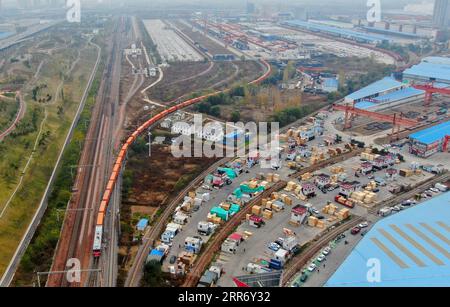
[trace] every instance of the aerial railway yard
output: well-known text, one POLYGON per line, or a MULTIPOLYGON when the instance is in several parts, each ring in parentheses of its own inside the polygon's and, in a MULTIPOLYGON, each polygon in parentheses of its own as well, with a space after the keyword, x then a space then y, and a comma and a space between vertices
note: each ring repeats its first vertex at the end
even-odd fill
MULTIPOLYGON (((436 131, 436 127, 448 128, 448 80, 426 75, 422 69, 429 65, 441 72, 450 64, 445 58, 425 57, 419 63, 404 71, 401 81, 397 75, 401 66, 415 59, 381 47, 386 41, 380 36, 362 33, 362 29, 346 30, 319 26, 313 22, 253 20, 235 21, 195 14, 188 19, 143 19, 127 16, 113 19, 109 42, 105 49, 105 65, 83 148, 76 170, 75 182, 50 272, 37 272, 39 287, 44 279, 47 287, 182 286, 261 286, 270 277, 270 286, 323 286, 326 281, 318 277, 319 269, 331 274, 338 264, 323 264, 328 258, 346 255, 378 223, 400 211, 410 212, 428 205, 424 200, 443 194, 449 187, 448 149, 450 134, 436 131), (165 157, 179 135, 187 135, 204 144, 217 139, 222 150, 240 137, 246 140, 252 136, 224 120, 278 121, 284 126, 276 137, 275 155, 266 158, 264 145, 239 157, 194 159, 165 157), (212 135, 179 127, 179 120, 191 123, 198 112, 207 114, 204 124, 216 121, 220 127, 235 127, 233 134, 212 135), (68 261, 74 258, 81 260, 81 281, 72 282, 65 279, 68 261), (161 272, 162 279, 156 284, 148 279, 148 268, 161 272), (396 76, 373 81, 390 73, 396 76)), ((22 114, 22 105, 9 130, 14 129, 22 114)), ((45 65, 43 60, 37 68, 36 77, 45 65)))

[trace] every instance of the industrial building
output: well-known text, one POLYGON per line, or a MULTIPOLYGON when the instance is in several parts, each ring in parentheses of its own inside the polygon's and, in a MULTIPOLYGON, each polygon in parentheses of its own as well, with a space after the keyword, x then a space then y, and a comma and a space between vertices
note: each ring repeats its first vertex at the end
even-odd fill
POLYGON ((333 36, 351 40, 358 42, 364 43, 375 44, 386 42, 390 42, 392 40, 390 38, 380 35, 365 34, 365 33, 355 31, 336 27, 319 24, 297 20, 287 21, 281 24, 292 27, 309 31, 322 33, 333 36))
POLYGON ((403 72, 403 79, 408 81, 415 82, 434 82, 448 84, 450 87, 450 58, 440 57, 426 57, 419 64, 415 65, 408 69, 403 72))
POLYGON ((448 0, 435 0, 434 10, 433 15, 433 22, 434 26, 441 28, 445 28, 449 26, 450 26, 450 1, 448 0))
POLYGON ((356 108, 374 110, 391 107, 403 103, 415 101, 425 96, 425 91, 414 88, 410 84, 424 84, 433 83, 433 87, 444 88, 450 87, 450 58, 442 57, 426 57, 418 64, 411 67, 403 72, 403 82, 398 81, 391 77, 386 77, 367 86, 345 97, 345 102, 355 104, 356 108))
POLYGON ((386 95, 402 89, 406 88, 406 85, 396 80, 391 77, 386 77, 369 85, 345 97, 345 102, 350 103, 356 103, 364 101, 368 101, 376 98, 380 96, 386 95))
POLYGON ((367 233, 328 281, 325 286, 332 287, 415 287, 419 286, 436 287, 450 287, 450 259, 447 251, 449 235, 448 228, 450 217, 448 206, 450 199, 450 193, 448 192, 421 204, 381 220, 367 233), (381 265, 381 274, 379 279, 367 272, 377 264, 381 265))
POLYGON ((409 136, 410 142, 410 153, 411 153, 424 158, 428 157, 439 151, 446 151, 448 143, 450 136, 450 121, 448 121, 412 134, 409 136))

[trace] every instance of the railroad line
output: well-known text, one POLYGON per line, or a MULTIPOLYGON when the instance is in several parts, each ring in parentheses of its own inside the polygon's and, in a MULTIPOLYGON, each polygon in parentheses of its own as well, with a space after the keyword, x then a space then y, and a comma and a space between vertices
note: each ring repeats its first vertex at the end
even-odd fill
POLYGON ((284 269, 281 283, 283 286, 287 284, 308 262, 326 245, 332 240, 340 234, 357 225, 365 220, 363 217, 353 216, 354 217, 333 229, 329 228, 331 230, 326 233, 322 232, 322 236, 317 239, 300 254, 292 259, 287 268, 284 269))
POLYGON ((436 183, 449 181, 450 177, 450 172, 447 172, 440 174, 425 181, 414 187, 409 191, 400 194, 384 202, 381 202, 372 207, 373 208, 368 209, 368 213, 376 215, 379 209, 382 207, 397 205, 403 201, 412 198, 421 191, 425 190, 430 187, 434 186, 436 183))
POLYGON ((195 287, 203 272, 213 259, 214 255, 220 248, 222 243, 228 235, 230 235, 236 227, 240 225, 241 223, 251 211, 253 206, 261 203, 262 199, 270 196, 274 192, 281 190, 287 185, 287 181, 280 181, 271 186, 270 188, 259 194, 248 203, 241 211, 236 214, 216 233, 208 244, 205 250, 198 259, 189 273, 182 287, 195 287))

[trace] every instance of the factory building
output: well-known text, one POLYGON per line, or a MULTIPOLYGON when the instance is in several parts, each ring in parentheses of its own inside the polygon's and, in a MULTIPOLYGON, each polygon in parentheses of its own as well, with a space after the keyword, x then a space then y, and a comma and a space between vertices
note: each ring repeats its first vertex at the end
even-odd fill
POLYGON ((450 1, 448 0, 435 0, 433 16, 433 25, 439 28, 445 28, 449 26, 450 26, 450 1))
POLYGON ((433 82, 442 83, 450 86, 450 58, 442 57, 426 57, 419 64, 415 65, 408 69, 403 72, 403 79, 407 81, 416 82, 433 82))
POLYGON ((448 139, 450 136, 450 121, 448 121, 412 134, 409 136, 410 142, 410 147, 409 152, 420 157, 426 158, 432 155, 437 152, 443 151, 447 145, 448 139))
POLYGON ((385 36, 372 34, 368 34, 348 29, 331 26, 298 20, 293 20, 281 23, 284 25, 305 30, 318 33, 322 33, 333 36, 346 39, 352 40, 358 42, 364 43, 375 44, 386 42, 390 42, 392 40, 385 36))

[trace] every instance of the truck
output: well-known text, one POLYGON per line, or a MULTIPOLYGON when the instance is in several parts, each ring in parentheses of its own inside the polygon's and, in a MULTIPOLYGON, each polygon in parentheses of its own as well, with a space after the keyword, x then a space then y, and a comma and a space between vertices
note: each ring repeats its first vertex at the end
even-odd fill
POLYGON ((336 195, 338 196, 335 196, 335 201, 340 204, 349 208, 353 208, 355 207, 354 203, 350 200, 340 195, 336 195))
POLYGON ((262 218, 255 215, 251 215, 249 219, 249 225, 253 227, 258 228, 262 227, 265 223, 262 218))

